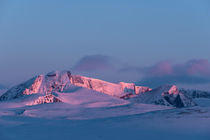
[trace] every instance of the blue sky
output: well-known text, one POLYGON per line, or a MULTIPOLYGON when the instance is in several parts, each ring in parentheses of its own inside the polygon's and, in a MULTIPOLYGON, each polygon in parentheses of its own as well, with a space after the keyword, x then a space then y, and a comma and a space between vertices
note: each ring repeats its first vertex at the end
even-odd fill
POLYGON ((210 60, 210 3, 208 0, 178 0, 174 1, 162 0, 108 0, 104 1, 96 0, 71 0, 67 1, 39 0, 34 0, 30 1, 26 0, 0 0, 0 78, 0 83, 12 83, 27 79, 35 74, 46 72, 56 69, 71 69, 82 57, 92 55, 101 55, 114 57, 122 62, 130 65, 146 67, 154 64, 159 61, 168 60, 182 63, 192 59, 205 59, 210 60))

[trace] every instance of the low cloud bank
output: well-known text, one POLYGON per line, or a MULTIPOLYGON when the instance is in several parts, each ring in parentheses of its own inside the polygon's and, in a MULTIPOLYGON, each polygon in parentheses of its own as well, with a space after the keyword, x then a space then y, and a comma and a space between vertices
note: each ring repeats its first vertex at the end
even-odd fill
POLYGON ((134 66, 121 62, 115 58, 103 55, 88 55, 80 59, 75 65, 73 69, 77 73, 85 75, 113 82, 125 81, 126 82, 135 82, 139 85, 149 86, 152 87, 156 87, 163 84, 174 84, 187 86, 196 88, 196 85, 199 85, 200 88, 202 84, 203 85, 210 85, 210 62, 206 59, 193 59, 183 63, 175 63, 168 61, 164 61, 158 62, 148 67, 138 66, 134 66))

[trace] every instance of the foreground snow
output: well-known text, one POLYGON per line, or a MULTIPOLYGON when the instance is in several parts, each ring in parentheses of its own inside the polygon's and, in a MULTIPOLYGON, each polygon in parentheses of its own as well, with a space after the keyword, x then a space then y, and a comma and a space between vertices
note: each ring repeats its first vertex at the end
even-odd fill
MULTIPOLYGON (((184 108, 177 108, 166 106, 146 104, 136 103, 120 99, 104 94, 103 94, 82 88, 70 93, 58 93, 57 97, 66 99, 66 101, 62 102, 29 106, 24 104, 30 101, 28 97, 5 102, 0 102, 0 140, 38 140, 44 140, 48 139, 53 140, 70 140, 68 139, 83 140, 85 139, 90 140, 114 140, 118 139, 125 140, 129 139, 136 140, 142 139, 153 140, 160 140, 164 139, 177 140, 184 140, 188 139, 195 140, 210 140, 210 99, 202 98, 196 100, 196 102, 199 106, 184 108)), ((29 98, 38 98, 33 95, 29 98)))
MULTIPOLYGON (((53 104, 40 105, 44 108, 40 109, 33 108, 29 109, 31 114, 35 113, 35 115, 44 113, 44 116, 38 118, 34 116, 32 117, 22 113, 21 109, 11 109, 11 111, 15 111, 16 113, 4 115, 0 115, 0 140, 38 140, 44 140, 48 139, 53 140, 67 140, 71 139, 76 140, 117 140, 115 139, 125 140, 129 139, 136 140, 142 139, 153 140, 161 140, 165 139, 176 140, 210 140, 210 107, 198 107, 155 111, 144 113, 141 111, 136 114, 132 114, 128 112, 133 112, 132 110, 128 111, 129 107, 98 109, 94 108, 85 110, 79 110, 80 113, 74 112, 73 109, 59 103, 59 105, 53 104), (116 117, 104 116, 100 118, 99 114, 103 114, 111 113, 116 117), (125 108, 130 115, 124 115, 121 113, 125 108), (71 114, 76 114, 73 118, 67 116, 71 114), (60 112, 61 106, 65 108, 60 112), (61 113, 68 112, 66 116, 61 113), (56 116, 50 117, 53 114, 57 114, 56 116), (85 118, 85 120, 80 120, 85 118), (114 111, 118 110, 118 112, 114 111)), ((143 107, 135 108, 141 110, 143 107)))

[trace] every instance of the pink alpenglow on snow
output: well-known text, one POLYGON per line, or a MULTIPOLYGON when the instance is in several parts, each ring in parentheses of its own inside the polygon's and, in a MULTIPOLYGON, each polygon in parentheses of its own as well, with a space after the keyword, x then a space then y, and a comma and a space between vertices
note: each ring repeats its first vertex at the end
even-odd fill
POLYGON ((82 87, 85 88, 116 97, 120 97, 124 96, 128 94, 136 95, 145 92, 150 91, 151 89, 147 87, 136 86, 134 83, 126 83, 122 82, 118 83, 112 83, 104 81, 97 79, 86 77, 78 75, 73 75, 68 71, 54 71, 56 72, 51 72, 46 75, 40 75, 33 78, 23 83, 12 88, 0 97, 0 100, 6 100, 15 99, 23 96, 28 95, 39 93, 44 95, 48 95, 53 93, 56 92, 64 92, 72 88, 72 86, 82 87))

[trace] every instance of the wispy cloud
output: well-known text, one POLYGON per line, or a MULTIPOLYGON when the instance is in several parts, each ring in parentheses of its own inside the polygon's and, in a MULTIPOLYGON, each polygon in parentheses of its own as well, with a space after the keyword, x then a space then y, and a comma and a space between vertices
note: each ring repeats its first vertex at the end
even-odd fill
POLYGON ((111 57, 103 55, 87 55, 89 56, 85 56, 81 58, 75 66, 74 69, 80 71, 103 71, 108 70, 113 68, 113 66, 111 62, 111 57))
POLYGON ((129 66, 120 61, 122 60, 116 59, 116 58, 104 55, 89 55, 82 57, 75 65, 73 69, 75 74, 81 74, 83 75, 101 79, 104 80, 106 80, 112 82, 121 82, 119 81, 131 82, 138 81, 140 78, 139 73, 140 75, 139 70, 135 70, 136 67, 130 66, 129 66))
POLYGON ((210 64, 208 60, 204 59, 193 59, 195 60, 191 60, 184 64, 174 66, 176 67, 174 68, 176 68, 181 72, 184 74, 191 75, 207 76, 210 76, 210 64))
POLYGON ((194 60, 190 60, 184 63, 174 63, 167 61, 163 61, 155 64, 155 65, 145 68, 141 68, 143 69, 139 72, 143 73, 144 77, 140 82, 142 84, 150 85, 152 86, 156 86, 162 84, 199 84, 210 83, 210 64, 208 60, 204 59, 192 59, 194 60))
POLYGON ((174 73, 173 64, 169 63, 171 62, 165 61, 161 61, 163 62, 160 62, 146 69, 146 74, 149 75, 161 76, 166 75, 170 75, 174 73))

